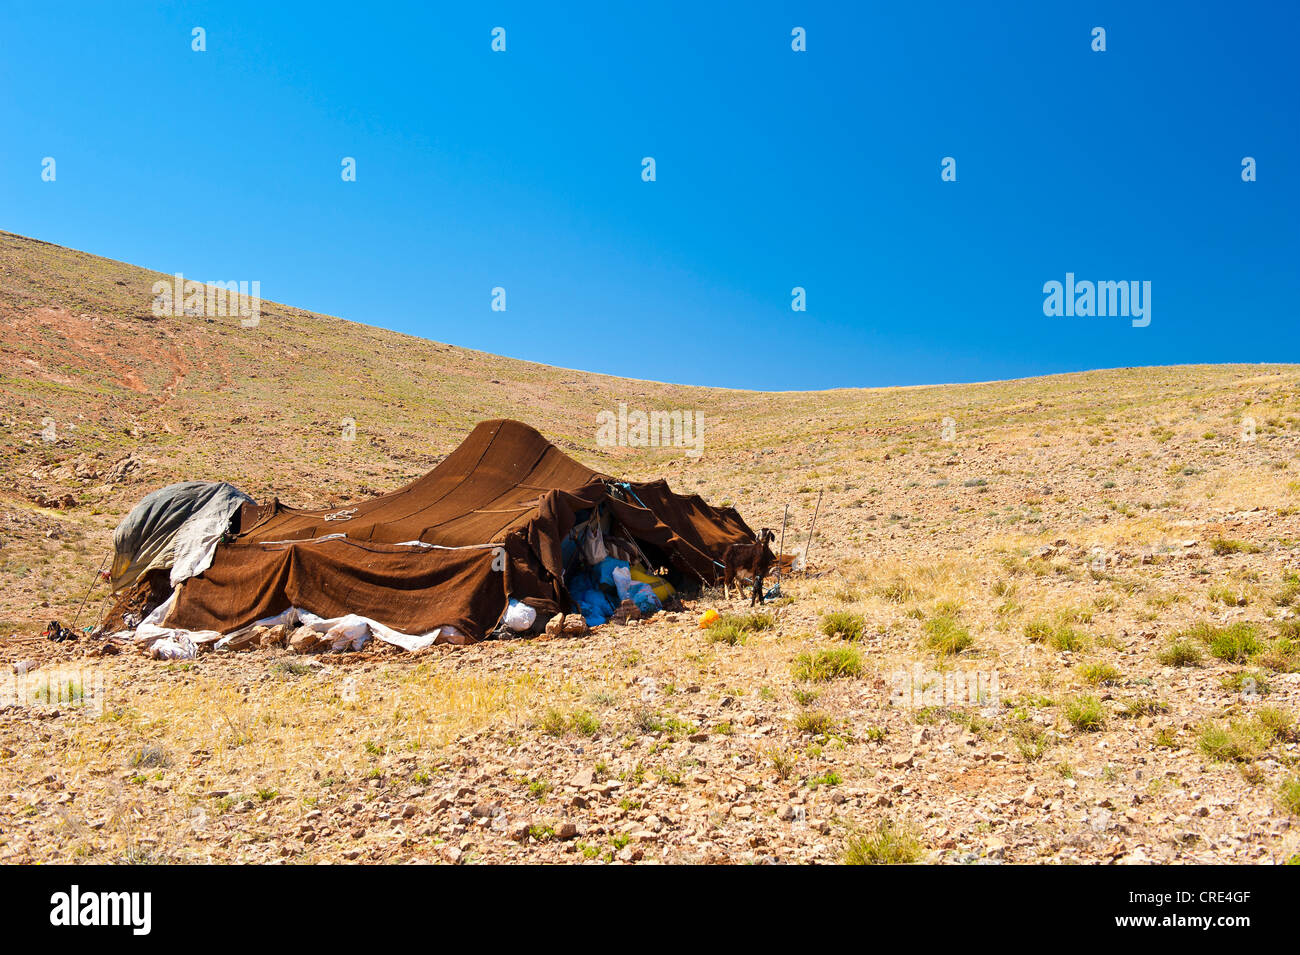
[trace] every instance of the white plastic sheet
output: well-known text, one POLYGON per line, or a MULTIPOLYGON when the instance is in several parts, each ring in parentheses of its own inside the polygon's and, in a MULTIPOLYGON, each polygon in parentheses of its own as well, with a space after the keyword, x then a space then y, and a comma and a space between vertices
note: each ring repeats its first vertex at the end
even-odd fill
POLYGON ((536 609, 511 598, 504 617, 504 624, 512 630, 518 632, 529 630, 533 625, 536 619, 536 609))
POLYGON ((170 582, 174 586, 191 577, 202 573, 211 566, 216 547, 229 526, 233 515, 245 503, 253 500, 232 486, 223 484, 218 492, 179 528, 174 539, 174 558, 170 573, 170 582))
POLYGON ((352 614, 327 619, 300 608, 290 608, 278 614, 260 619, 251 624, 223 636, 215 631, 186 631, 159 626, 175 600, 175 591, 172 596, 155 610, 131 635, 134 640, 147 644, 168 637, 185 634, 196 644, 213 642, 215 649, 221 650, 232 640, 258 626, 301 625, 309 626, 329 639, 333 650, 360 649, 371 637, 412 652, 426 648, 438 642, 464 644, 470 641, 453 626, 446 625, 423 634, 404 634, 369 618, 352 614))
POLYGON ((158 640, 149 647, 149 655, 155 659, 164 660, 192 660, 197 657, 198 649, 196 643, 183 633, 179 633, 176 637, 166 637, 158 640))

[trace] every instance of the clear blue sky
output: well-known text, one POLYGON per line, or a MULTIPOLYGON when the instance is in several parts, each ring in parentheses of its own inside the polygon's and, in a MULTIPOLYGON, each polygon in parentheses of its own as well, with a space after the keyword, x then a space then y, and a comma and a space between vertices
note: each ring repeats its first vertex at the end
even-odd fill
POLYGON ((781 389, 983 380, 1090 368, 1171 363, 1300 360, 1299 4, 940 2, 894 4, 510 3, 457 4, 60 3, 5 5, 0 24, 0 228, 198 280, 260 280, 265 298, 456 344, 567 367, 675 382, 781 389), (1126 318, 1044 317, 1042 285, 1069 272, 1081 279, 1151 281, 1152 324, 1134 329, 1126 318), (1241 181, 1242 156, 1258 160, 1258 182, 1241 181), (942 157, 957 159, 957 182, 940 181, 942 157), (507 312, 489 310, 492 287, 506 288, 507 312), (807 312, 790 310, 792 287, 807 288, 807 312), (356 157, 357 182, 341 181, 342 157, 356 157), (807 52, 791 51, 792 27, 807 29, 807 52), (506 28, 507 52, 491 52, 491 29, 506 28), (1090 50, 1092 27, 1106 28, 1106 53, 1090 50), (191 52, 192 27, 206 29, 207 52, 191 52), (657 182, 641 181, 643 156, 656 158, 657 182), (40 180, 44 156, 56 158, 56 182, 40 180))

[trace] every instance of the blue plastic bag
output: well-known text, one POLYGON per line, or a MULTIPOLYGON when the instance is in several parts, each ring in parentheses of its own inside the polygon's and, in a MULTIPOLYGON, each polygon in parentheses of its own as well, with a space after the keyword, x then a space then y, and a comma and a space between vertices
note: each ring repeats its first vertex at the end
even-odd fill
POLYGON ((569 587, 570 594, 588 626, 596 626, 607 622, 614 609, 605 595, 599 590, 594 588, 584 575, 577 575, 569 587))
POLYGON ((628 591, 628 596, 635 604, 642 614, 648 616, 660 610, 662 606, 651 585, 638 581, 631 584, 628 591))

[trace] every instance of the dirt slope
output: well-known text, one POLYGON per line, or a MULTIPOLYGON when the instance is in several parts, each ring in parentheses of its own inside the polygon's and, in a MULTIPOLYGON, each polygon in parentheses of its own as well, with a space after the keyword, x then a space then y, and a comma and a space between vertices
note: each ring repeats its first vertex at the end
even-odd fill
POLYGON ((105 709, 0 699, 0 860, 612 860, 825 861, 889 851, 935 861, 1282 861, 1298 853, 1295 715, 1300 694, 1294 614, 1300 541, 1300 368, 1278 365, 1117 370, 975 385, 774 394, 670 386, 531 365, 266 303, 256 329, 234 318, 154 317, 152 283, 167 276, 0 232, 0 661, 7 681, 14 663, 105 686, 105 709), (494 642, 414 659, 380 650, 307 659, 263 651, 167 666, 132 656, 87 657, 88 644, 57 647, 34 636, 48 618, 72 619, 121 515, 148 490, 184 478, 230 479, 257 498, 335 505, 393 487, 432 467, 482 417, 525 419, 585 463, 635 478, 666 475, 675 488, 736 505, 752 525, 778 526, 790 503, 787 549, 803 546, 819 488, 824 491, 810 577, 787 582, 769 628, 703 634, 694 619, 717 595, 679 616, 572 640, 494 642), (691 410, 705 417, 704 451, 598 447, 596 416, 624 404, 639 410, 691 410), (826 634, 838 611, 855 639, 826 634), (958 697, 980 679, 982 698, 958 697))

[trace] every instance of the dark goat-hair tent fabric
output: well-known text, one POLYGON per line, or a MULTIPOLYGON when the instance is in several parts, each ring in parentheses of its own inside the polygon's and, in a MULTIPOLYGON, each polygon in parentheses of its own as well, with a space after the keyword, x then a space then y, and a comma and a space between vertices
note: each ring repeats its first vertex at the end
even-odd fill
POLYGON ((564 454, 531 426, 503 419, 481 422, 451 454, 432 471, 403 488, 358 504, 336 510, 298 510, 279 503, 243 506, 236 540, 219 545, 210 569, 183 583, 165 625, 228 632, 295 606, 327 618, 354 612, 402 632, 418 635, 449 624, 471 639, 480 639, 496 627, 511 596, 535 607, 543 618, 573 608, 563 582, 562 543, 585 509, 604 507, 648 553, 688 577, 716 584, 727 545, 752 541, 754 534, 733 508, 713 508, 697 495, 676 495, 663 480, 625 484, 590 469, 564 454))

